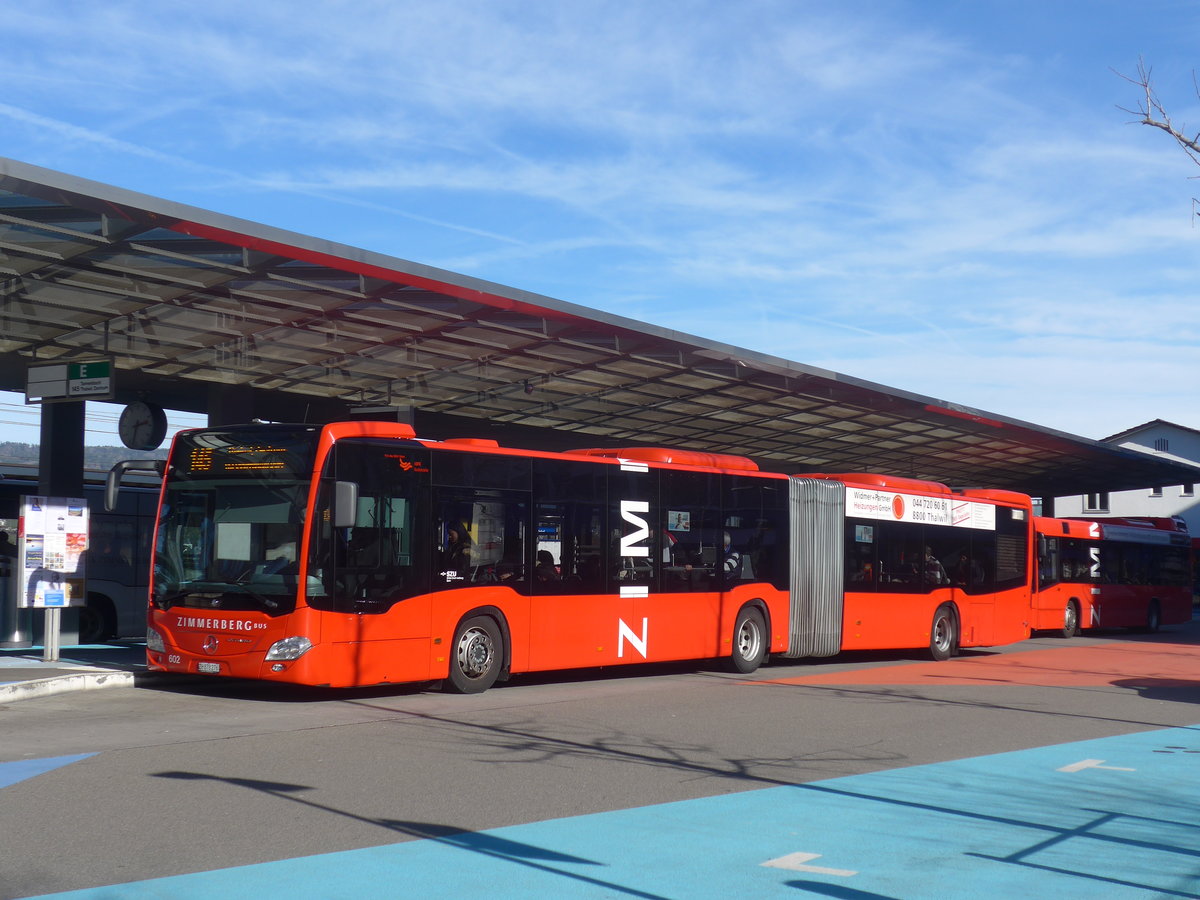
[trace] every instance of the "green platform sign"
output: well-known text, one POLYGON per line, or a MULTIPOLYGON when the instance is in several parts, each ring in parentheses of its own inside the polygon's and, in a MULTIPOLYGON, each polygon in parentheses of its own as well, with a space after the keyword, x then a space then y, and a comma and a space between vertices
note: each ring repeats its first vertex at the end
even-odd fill
POLYGON ((115 391, 114 367, 111 360, 97 359, 28 367, 27 375, 26 403, 32 403, 77 400, 111 400, 115 391))

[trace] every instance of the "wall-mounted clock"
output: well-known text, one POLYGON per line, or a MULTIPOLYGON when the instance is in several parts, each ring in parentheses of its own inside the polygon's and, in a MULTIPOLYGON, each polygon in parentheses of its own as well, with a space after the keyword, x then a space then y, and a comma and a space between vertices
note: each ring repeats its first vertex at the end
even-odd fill
POLYGON ((136 401, 126 406, 120 416, 118 427, 119 438, 127 448, 137 450, 153 450, 158 448, 162 443, 167 431, 167 417, 162 408, 140 401, 136 401))

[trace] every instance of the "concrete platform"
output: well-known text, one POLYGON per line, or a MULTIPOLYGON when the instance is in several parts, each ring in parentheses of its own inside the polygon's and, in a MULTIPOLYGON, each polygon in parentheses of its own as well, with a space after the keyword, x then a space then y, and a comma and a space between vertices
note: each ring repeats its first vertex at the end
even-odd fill
POLYGON ((156 677, 147 672, 144 641, 119 641, 103 644, 63 646, 56 661, 44 661, 44 648, 40 646, 0 650, 0 704, 70 691, 133 686, 140 681, 156 677))

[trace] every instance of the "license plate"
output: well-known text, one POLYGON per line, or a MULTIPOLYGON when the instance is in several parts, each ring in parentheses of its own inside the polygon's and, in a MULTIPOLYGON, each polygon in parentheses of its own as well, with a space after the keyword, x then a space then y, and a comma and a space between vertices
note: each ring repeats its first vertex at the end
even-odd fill
POLYGON ((197 671, 203 673, 220 673, 220 663, 214 662, 205 662, 197 662, 197 671))

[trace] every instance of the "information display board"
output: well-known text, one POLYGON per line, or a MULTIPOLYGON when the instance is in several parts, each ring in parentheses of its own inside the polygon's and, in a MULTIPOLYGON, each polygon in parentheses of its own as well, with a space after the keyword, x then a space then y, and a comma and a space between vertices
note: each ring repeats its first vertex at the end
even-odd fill
POLYGON ((18 606, 22 608, 60 608, 86 605, 86 553, 89 535, 89 513, 86 501, 81 498, 58 498, 42 496, 23 496, 18 544, 20 573, 18 606))
POLYGON ((27 370, 26 403, 87 400, 110 400, 114 398, 115 387, 113 375, 115 367, 110 359, 95 359, 75 362, 30 366, 27 370))

